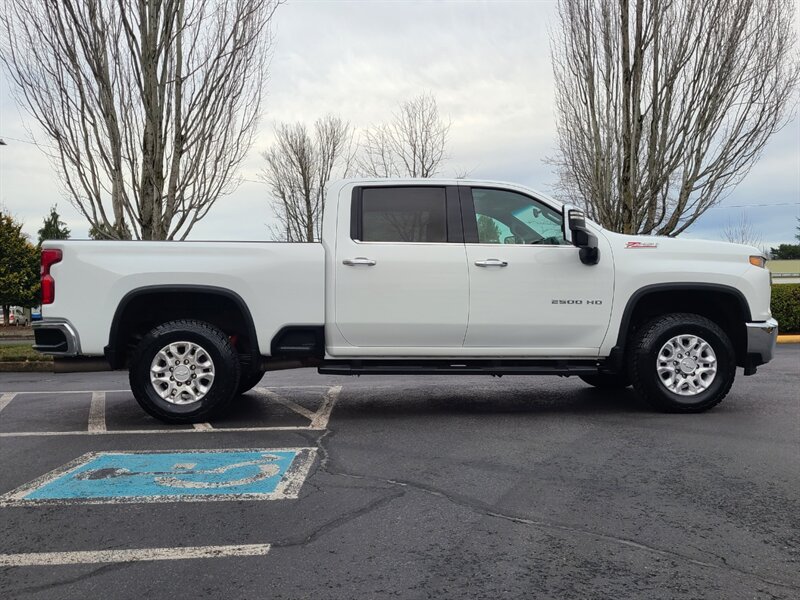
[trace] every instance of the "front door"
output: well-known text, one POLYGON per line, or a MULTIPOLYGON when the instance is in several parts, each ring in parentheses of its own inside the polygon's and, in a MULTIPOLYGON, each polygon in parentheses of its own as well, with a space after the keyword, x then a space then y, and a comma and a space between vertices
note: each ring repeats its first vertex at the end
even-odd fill
POLYGON ((469 295, 467 269, 456 186, 409 185, 386 187, 357 187, 352 198, 350 235, 338 235, 335 254, 335 322, 340 334, 349 345, 357 347, 387 348, 383 355, 419 354, 409 348, 461 348, 466 330, 469 295))
POLYGON ((596 356, 608 326, 613 295, 614 268, 607 242, 600 236, 600 262, 591 266, 582 264, 578 255, 579 250, 562 239, 561 212, 528 195, 506 190, 465 186, 461 191, 470 286, 470 309, 465 348, 479 349, 507 349, 507 355, 546 356, 596 356))

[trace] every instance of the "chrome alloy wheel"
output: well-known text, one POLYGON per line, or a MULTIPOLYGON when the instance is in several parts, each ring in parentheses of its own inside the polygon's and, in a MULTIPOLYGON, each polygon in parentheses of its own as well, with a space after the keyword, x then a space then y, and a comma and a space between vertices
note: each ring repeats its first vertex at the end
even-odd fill
POLYGON ((184 405, 200 401, 209 391, 213 385, 215 374, 214 364, 209 354, 200 346, 192 342, 184 341, 178 341, 166 345, 156 354, 151 363, 150 370, 150 381, 157 394, 163 399, 173 404, 184 405))
POLYGON ((693 335, 679 335, 668 340, 659 351, 657 359, 657 371, 660 382, 670 391, 681 396, 694 396, 706 390, 715 379, 717 372, 717 359, 714 351, 710 344, 700 337, 693 335))

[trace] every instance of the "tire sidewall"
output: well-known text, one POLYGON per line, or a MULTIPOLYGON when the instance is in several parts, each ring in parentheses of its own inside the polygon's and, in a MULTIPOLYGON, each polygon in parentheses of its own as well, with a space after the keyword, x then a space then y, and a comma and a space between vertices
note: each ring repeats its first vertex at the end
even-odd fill
POLYGON ((688 322, 665 324, 650 336, 646 348, 639 347, 635 349, 636 355, 632 368, 638 372, 632 374, 632 378, 646 388, 647 396, 656 400, 661 407, 680 412, 689 412, 701 410, 716 404, 727 391, 735 374, 736 363, 730 340, 725 333, 710 321, 706 324, 696 318, 688 322), (657 360, 661 349, 666 342, 675 336, 694 335, 701 338, 711 345, 717 360, 717 373, 711 385, 704 391, 694 396, 683 396, 666 389, 657 372, 657 360))
POLYGON ((132 389, 138 401, 147 412, 160 419, 175 422, 190 422, 201 416, 206 416, 226 404, 235 393, 239 383, 239 373, 238 364, 224 335, 211 325, 190 323, 168 323, 155 329, 145 336, 137 349, 136 358, 130 369, 130 378, 132 389), (209 355, 214 364, 215 375, 213 383, 208 393, 199 401, 184 405, 174 404, 163 399, 156 391, 150 381, 150 366, 156 354, 166 345, 180 341, 185 341, 197 344, 209 355))

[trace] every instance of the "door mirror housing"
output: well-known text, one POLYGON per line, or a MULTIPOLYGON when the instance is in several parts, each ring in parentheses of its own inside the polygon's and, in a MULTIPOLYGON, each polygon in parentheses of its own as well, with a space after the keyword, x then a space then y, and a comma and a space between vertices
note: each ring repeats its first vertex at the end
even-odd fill
POLYGON ((596 236, 590 231, 586 225, 585 213, 581 210, 568 204, 563 206, 562 211, 562 231, 565 240, 580 249, 579 256, 582 263, 588 265, 595 265, 599 260, 599 250, 596 236))

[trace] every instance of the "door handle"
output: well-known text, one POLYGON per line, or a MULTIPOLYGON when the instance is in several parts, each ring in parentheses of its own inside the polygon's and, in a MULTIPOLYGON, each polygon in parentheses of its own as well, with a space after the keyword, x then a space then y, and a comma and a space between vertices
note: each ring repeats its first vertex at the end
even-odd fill
POLYGON ((480 261, 476 261, 474 264, 479 267, 508 267, 508 262, 503 260, 491 258, 492 259, 488 259, 480 261))
POLYGON ((341 262, 345 265, 350 266, 372 266, 376 265, 376 261, 374 260, 363 257, 358 257, 350 259, 345 259, 341 262))

